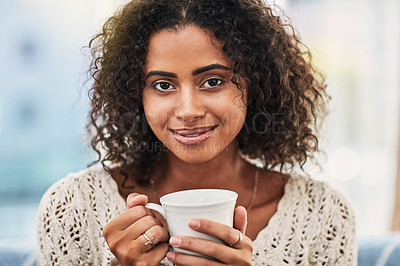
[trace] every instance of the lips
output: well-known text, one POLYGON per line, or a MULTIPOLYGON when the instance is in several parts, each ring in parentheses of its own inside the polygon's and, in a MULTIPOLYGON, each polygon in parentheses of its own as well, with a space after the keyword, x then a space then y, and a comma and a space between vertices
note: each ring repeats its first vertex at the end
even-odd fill
POLYGON ((176 140, 181 143, 187 145, 197 145, 202 143, 212 136, 216 127, 217 126, 211 126, 207 127, 202 127, 190 129, 175 129, 171 130, 172 133, 176 140))

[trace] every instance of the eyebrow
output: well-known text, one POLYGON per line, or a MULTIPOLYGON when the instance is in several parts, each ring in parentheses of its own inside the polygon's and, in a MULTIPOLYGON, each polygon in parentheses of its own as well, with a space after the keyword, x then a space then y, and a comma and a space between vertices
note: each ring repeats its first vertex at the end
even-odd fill
POLYGON ((227 67, 219 64, 213 64, 203 67, 200 68, 193 71, 192 74, 195 76, 207 71, 215 69, 229 70, 231 69, 227 67))
POLYGON ((154 71, 150 71, 145 77, 145 79, 149 78, 149 77, 157 75, 160 76, 164 76, 173 78, 177 78, 177 75, 174 73, 162 71, 158 71, 156 70, 154 71))
MULTIPOLYGON (((193 76, 195 76, 207 71, 215 69, 230 70, 230 68, 220 64, 212 64, 207 66, 206 66, 196 69, 192 72, 193 76)), ((170 72, 154 70, 155 71, 150 71, 145 77, 145 79, 149 78, 149 77, 157 75, 160 76, 164 76, 173 78, 177 78, 177 74, 170 72)))

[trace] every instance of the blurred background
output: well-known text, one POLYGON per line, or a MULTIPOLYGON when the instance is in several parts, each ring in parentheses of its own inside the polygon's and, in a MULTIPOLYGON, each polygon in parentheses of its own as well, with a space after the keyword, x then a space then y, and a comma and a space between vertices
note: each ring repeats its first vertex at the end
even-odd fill
MULTIPOLYGON (((35 247, 35 225, 37 206, 43 193, 55 182, 69 173, 85 168, 95 157, 89 146, 85 126, 87 120, 88 104, 87 90, 90 85, 86 73, 89 62, 89 51, 85 47, 104 21, 125 1, 95 0, 0 0, 0 237, 0 249, 20 250, 32 253, 35 247)), ((276 0, 277 4, 285 10, 303 41, 312 50, 314 63, 326 77, 328 92, 332 97, 331 112, 322 131, 321 144, 327 155, 321 158, 324 172, 310 170, 315 178, 327 181, 347 196, 355 211, 357 219, 357 232, 359 237, 385 234, 390 231, 394 207, 397 169, 399 160, 400 80, 400 0, 382 0, 378 2, 370 0, 276 0)))

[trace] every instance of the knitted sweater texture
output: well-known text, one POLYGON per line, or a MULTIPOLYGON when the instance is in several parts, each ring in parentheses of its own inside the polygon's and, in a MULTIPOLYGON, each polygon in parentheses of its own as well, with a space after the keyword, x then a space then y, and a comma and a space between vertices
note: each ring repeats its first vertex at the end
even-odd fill
MULTIPOLYGON (((325 183, 306 177, 292 177, 285 186, 285 192, 278 205, 278 210, 272 217, 266 227, 260 231, 257 237, 253 242, 253 265, 356 265, 357 259, 357 245, 355 233, 355 218, 352 210, 345 198, 325 183)), ((111 220, 126 210, 125 200, 120 196, 116 182, 101 166, 97 165, 77 173, 71 174, 55 183, 44 195, 39 206, 37 227, 38 241, 38 249, 37 253, 38 265, 120 265, 110 251, 102 234, 102 228, 111 220)), ((168 260, 164 259, 161 265, 172 265, 168 260)))

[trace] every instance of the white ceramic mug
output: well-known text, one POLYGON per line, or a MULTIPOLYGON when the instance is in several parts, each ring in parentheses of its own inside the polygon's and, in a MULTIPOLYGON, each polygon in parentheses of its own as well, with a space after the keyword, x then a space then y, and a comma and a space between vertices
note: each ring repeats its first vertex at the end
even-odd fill
MULTIPOLYGON (((189 236, 206 239, 222 243, 224 243, 217 238, 192 230, 188 225, 189 219, 196 218, 206 219, 227 225, 233 227, 233 222, 234 210, 237 198, 237 193, 229 190, 215 189, 195 189, 193 190, 186 190, 172 193, 162 196, 160 199, 162 206, 154 203, 149 203, 145 206, 150 209, 158 212, 164 217, 167 222, 169 232, 171 237, 176 235, 189 236)), ((174 248, 175 251, 200 256, 205 256, 197 253, 176 248, 174 248)))

